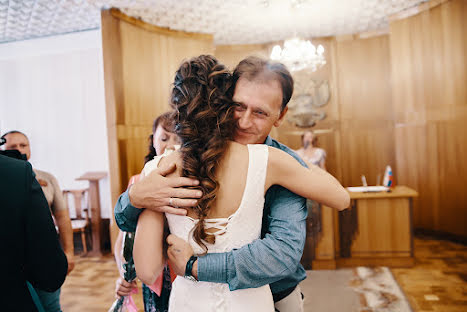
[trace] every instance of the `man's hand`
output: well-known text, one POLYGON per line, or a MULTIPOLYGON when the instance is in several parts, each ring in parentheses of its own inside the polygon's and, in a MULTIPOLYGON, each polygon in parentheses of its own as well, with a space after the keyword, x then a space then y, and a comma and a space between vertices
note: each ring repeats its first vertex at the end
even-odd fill
POLYGON ((137 284, 135 280, 130 283, 126 281, 121 277, 119 277, 116 282, 116 287, 115 292, 117 297, 126 296, 130 295, 132 290, 132 289, 137 288, 137 284))
MULTIPOLYGON (((187 263, 190 258, 194 253, 192 248, 189 243, 182 239, 177 236, 170 234, 167 238, 167 242, 169 246, 167 250, 167 254, 171 265, 171 268, 177 275, 184 276, 187 263)), ((193 265, 192 274, 197 280, 197 261, 193 265)))
POLYGON ((74 259, 74 255, 68 252, 65 253, 67 260, 68 264, 68 268, 67 275, 74 269, 75 265, 74 259))
POLYGON ((199 185, 200 181, 184 177, 165 177, 174 171, 177 164, 173 163, 164 168, 158 168, 132 186, 129 191, 129 198, 132 205, 137 208, 143 208, 150 209, 157 212, 168 213, 180 215, 186 215, 186 209, 190 207, 196 206, 198 198, 202 196, 201 190, 185 188, 199 185))

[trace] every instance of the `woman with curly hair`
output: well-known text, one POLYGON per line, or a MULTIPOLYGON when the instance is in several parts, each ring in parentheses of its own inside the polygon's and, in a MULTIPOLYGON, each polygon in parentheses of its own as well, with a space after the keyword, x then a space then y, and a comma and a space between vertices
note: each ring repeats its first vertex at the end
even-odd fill
MULTIPOLYGON (((349 195, 336 179, 318 167, 310 170, 301 166, 293 157, 282 151, 262 144, 244 145, 232 141, 236 125, 234 113, 237 106, 232 102, 233 82, 230 72, 212 56, 203 55, 182 63, 176 74, 171 96, 171 105, 174 110, 175 132, 180 138, 182 148, 168 156, 149 162, 143 171, 143 176, 159 166, 176 163, 176 170, 172 175, 198 179, 202 195, 196 207, 188 210, 188 216, 166 214, 170 232, 190 242, 196 255, 201 256, 207 253, 225 252, 245 245, 260 237, 265 192, 273 185, 278 184, 301 196, 314 199, 337 209, 345 209, 349 203, 349 195)), ((227 284, 200 282, 178 276, 173 282, 168 311, 275 311, 270 286, 230 291, 227 284)), ((151 284, 158 276, 165 263, 163 240, 164 215, 150 210, 144 210, 139 217, 134 246, 134 256, 137 275, 143 282, 151 284)))

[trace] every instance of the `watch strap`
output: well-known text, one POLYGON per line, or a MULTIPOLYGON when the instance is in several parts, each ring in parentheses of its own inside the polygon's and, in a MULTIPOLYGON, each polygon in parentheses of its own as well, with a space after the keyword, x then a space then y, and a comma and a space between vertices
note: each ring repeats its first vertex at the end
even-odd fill
POLYGON ((192 274, 192 270, 194 262, 198 259, 198 257, 193 255, 193 256, 189 257, 191 258, 187 261, 185 272, 185 277, 192 277, 194 279, 193 275, 192 274))

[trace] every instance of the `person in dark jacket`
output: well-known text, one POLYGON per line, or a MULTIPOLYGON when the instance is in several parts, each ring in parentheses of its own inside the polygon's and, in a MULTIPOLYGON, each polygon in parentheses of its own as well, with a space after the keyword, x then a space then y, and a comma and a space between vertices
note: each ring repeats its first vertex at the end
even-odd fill
POLYGON ((0 234, 1 239, 0 252, 0 275, 2 279, 2 289, 0 293, 0 303, 2 311, 38 311, 27 288, 27 281, 31 283, 33 287, 47 291, 56 291, 63 283, 67 273, 68 265, 66 257, 60 245, 54 225, 46 199, 29 163, 25 161, 15 159, 0 155, 0 213, 1 217, 0 234))

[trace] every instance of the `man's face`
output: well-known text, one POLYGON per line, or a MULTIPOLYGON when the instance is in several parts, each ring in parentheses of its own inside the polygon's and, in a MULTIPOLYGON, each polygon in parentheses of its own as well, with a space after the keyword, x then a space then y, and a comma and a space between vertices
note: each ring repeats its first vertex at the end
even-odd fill
POLYGON ((11 133, 5 136, 6 142, 4 146, 5 151, 6 150, 17 150, 22 154, 26 154, 28 160, 30 157, 30 147, 28 139, 22 134, 18 133, 11 133))
POLYGON ((237 82, 233 97, 234 105, 236 105, 234 116, 237 121, 237 127, 234 139, 237 142, 243 144, 263 144, 266 138, 269 134, 273 126, 278 127, 281 123, 287 111, 287 106, 281 113, 282 95, 282 90, 278 81, 274 80, 265 82, 261 81, 250 81, 245 78, 240 78, 237 82))

